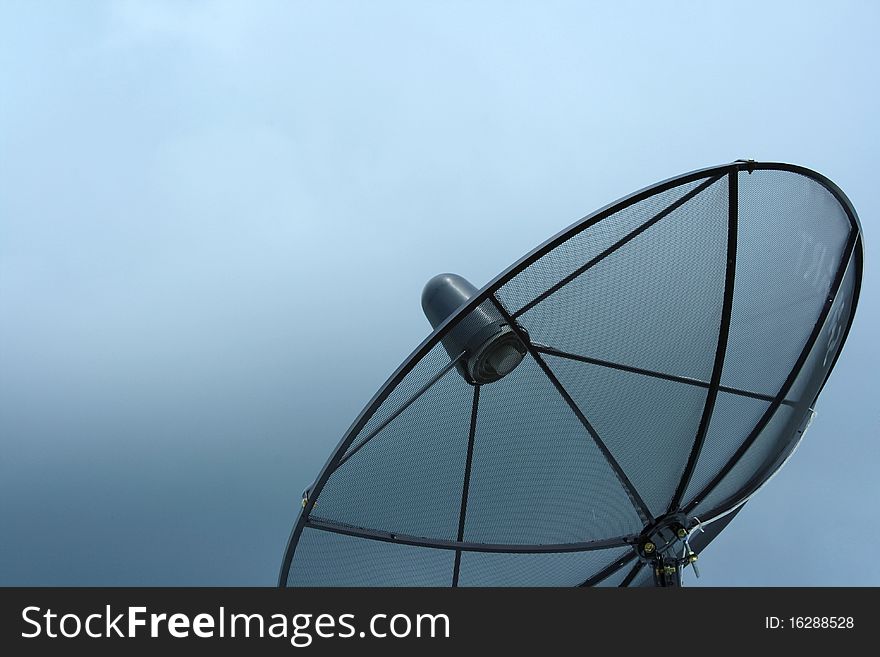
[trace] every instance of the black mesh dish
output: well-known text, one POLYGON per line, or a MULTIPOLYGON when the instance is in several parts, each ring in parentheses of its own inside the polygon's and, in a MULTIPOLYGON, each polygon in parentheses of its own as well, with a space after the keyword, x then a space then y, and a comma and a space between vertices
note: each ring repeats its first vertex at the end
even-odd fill
POLYGON ((812 417, 816 399, 840 352, 856 309, 862 270, 860 228, 852 205, 835 185, 817 173, 791 164, 739 162, 682 175, 635 193, 579 221, 520 260, 472 297, 425 340, 389 379, 347 432, 304 499, 282 563, 280 586, 653 586, 653 566, 641 563, 633 546, 669 516, 683 517, 689 527, 727 517, 760 488, 793 451, 812 417), (498 380, 476 386, 467 375, 468 348, 459 355, 444 336, 467 335, 480 310, 504 321, 529 352, 514 369, 498 380))

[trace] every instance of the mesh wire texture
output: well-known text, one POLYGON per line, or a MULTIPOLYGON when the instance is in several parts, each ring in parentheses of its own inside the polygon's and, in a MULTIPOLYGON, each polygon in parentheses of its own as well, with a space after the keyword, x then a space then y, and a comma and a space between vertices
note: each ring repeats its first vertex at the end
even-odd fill
POLYGON ((464 539, 473 542, 533 544, 549 544, 601 540, 639 532, 641 524, 630 501, 616 476, 579 420, 533 359, 528 358, 504 379, 483 387, 478 410, 464 539))
POLYGON ((513 554, 466 552, 462 553, 459 586, 527 586, 531 587, 578 586, 630 552, 630 548, 622 547, 613 549, 582 552, 535 554, 513 554))
POLYGON ((305 528, 297 545, 287 585, 299 587, 316 586, 395 586, 450 587, 455 551, 407 546, 343 535, 315 529, 305 528))
POLYGON ((690 482, 683 497, 683 503, 690 503, 694 498, 721 470, 747 438, 769 407, 771 403, 719 391, 715 404, 714 410, 700 454, 690 482))
POLYGON ((711 376, 718 336, 726 272, 728 205, 726 179, 721 179, 520 316, 519 321, 535 342, 563 351, 676 375, 707 379, 711 376))
POLYGON ((457 536, 473 390, 453 368, 329 476, 311 516, 365 528, 432 538, 454 540, 457 536))
POLYGON ((786 406, 780 406, 754 442, 716 487, 694 509, 690 515, 706 519, 715 507, 740 489, 779 455, 795 436, 802 423, 803 415, 786 406))
POLYGON ((449 364, 450 359, 442 345, 438 343, 422 358, 413 367, 391 391, 382 403, 376 407, 364 425, 353 440, 346 452, 346 456, 352 452, 360 448, 361 444, 395 413, 399 411, 405 403, 442 371, 445 366, 449 364))
MULTIPOLYGON (((731 471, 693 512, 697 515, 711 512, 714 506, 731 497, 747 484, 769 477, 799 437, 799 430, 806 419, 809 409, 828 373, 841 346, 843 335, 853 310, 853 298, 856 275, 854 264, 851 260, 841 283, 840 288, 817 339, 787 394, 790 405, 782 406, 777 412, 789 417, 792 424, 782 435, 777 435, 779 425, 771 421, 731 471)), ((712 418, 715 430, 710 426, 710 433, 714 438, 707 441, 685 501, 698 494, 721 469, 748 436, 769 404, 739 397, 728 396, 712 418), (725 426, 723 435, 718 435, 717 427, 725 426)), ((720 400, 724 393, 719 393, 720 400)))
POLYGON ((597 431, 655 516, 665 513, 681 477, 697 432, 707 395, 706 389, 548 355, 548 364, 597 431))
POLYGON ((602 588, 619 587, 632 569, 634 565, 634 561, 630 560, 607 577, 597 583, 596 586, 602 588))
POLYGON ((519 312, 521 308, 586 263, 637 229, 650 218, 661 212, 703 183, 703 179, 676 186, 669 190, 652 195, 642 201, 620 210, 601 220, 586 227, 567 239, 561 244, 525 268, 498 290, 496 296, 512 312, 519 312))
POLYGON ((819 183, 799 174, 770 170, 739 174, 739 219, 736 276, 730 332, 721 384, 773 395, 779 390, 805 344, 827 297, 832 279, 841 259, 850 228, 849 220, 841 204, 819 183))

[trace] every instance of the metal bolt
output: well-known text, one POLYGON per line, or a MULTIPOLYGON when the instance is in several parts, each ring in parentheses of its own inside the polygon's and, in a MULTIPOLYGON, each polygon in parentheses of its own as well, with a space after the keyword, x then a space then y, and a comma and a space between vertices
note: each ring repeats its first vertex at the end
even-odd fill
POLYGON ((655 546, 652 542, 648 542, 646 543, 645 543, 643 548, 645 553, 649 554, 651 553, 655 550, 655 546))
POLYGON ((677 532, 677 536, 680 538, 685 538, 688 534, 687 530, 683 528, 680 528, 677 532))

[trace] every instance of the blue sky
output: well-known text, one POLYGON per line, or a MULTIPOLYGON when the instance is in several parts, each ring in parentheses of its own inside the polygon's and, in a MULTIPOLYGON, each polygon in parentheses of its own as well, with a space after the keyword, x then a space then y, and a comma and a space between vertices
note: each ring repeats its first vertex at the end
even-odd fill
POLYGON ((873 2, 604 3, 522 2, 4 2, 0 11, 0 584, 273 584, 300 496, 355 415, 394 368, 429 332, 418 302, 423 282, 440 271, 456 271, 481 286, 518 257, 579 217, 635 189, 685 171, 744 157, 798 163, 823 172, 843 188, 860 214, 867 242, 863 291, 851 337, 818 405, 818 417, 797 455, 703 555, 700 585, 878 585, 876 487, 880 417, 873 376, 880 368, 874 234, 879 210, 876 175, 880 139, 878 91, 880 8, 873 2))

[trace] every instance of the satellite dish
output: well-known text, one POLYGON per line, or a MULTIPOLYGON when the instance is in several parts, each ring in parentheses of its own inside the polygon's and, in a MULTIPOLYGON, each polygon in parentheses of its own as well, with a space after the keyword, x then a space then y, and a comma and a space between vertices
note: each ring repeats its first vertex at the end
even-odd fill
POLYGON ((812 170, 787 164, 740 161, 679 176, 641 190, 586 217, 535 249, 479 291, 458 275, 444 274, 429 281, 421 302, 434 331, 392 375, 353 423, 306 494, 283 560, 280 586, 677 586, 682 570, 793 453, 812 419, 815 402, 841 350, 853 318, 863 269, 860 226, 852 204, 835 184, 812 170))

